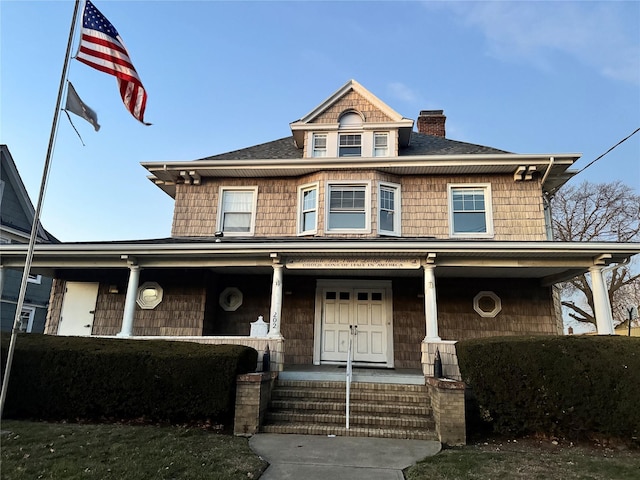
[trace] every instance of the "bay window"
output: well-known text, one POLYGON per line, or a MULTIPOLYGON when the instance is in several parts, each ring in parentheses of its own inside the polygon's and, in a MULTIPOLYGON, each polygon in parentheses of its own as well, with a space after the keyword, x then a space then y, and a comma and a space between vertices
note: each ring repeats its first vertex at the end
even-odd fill
POLYGON ((360 233, 370 230, 369 214, 370 216, 369 199, 369 184, 351 184, 329 183, 327 190, 329 199, 327 213, 327 231, 352 231, 360 233))

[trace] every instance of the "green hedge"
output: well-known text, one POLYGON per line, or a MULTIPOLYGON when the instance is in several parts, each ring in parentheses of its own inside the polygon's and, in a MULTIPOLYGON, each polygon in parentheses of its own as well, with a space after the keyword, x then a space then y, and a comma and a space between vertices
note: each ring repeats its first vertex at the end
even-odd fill
POLYGON ((640 437, 640 338, 613 336, 538 337, 506 337, 468 340, 457 342, 457 351, 462 378, 471 388, 483 412, 492 421, 495 432, 506 434, 524 434, 539 433, 570 438, 581 438, 594 434, 606 435, 631 440, 640 437))
MULTIPOLYGON (((211 421, 228 425, 232 419, 235 397, 236 375, 255 371, 258 353, 252 348, 234 345, 203 345, 194 343, 157 340, 152 341, 21 334, 17 338, 4 415, 9 418, 27 418, 47 420, 137 420, 171 422, 211 421)), ((3 375, 9 342, 9 335, 3 335, 2 342, 3 375)))

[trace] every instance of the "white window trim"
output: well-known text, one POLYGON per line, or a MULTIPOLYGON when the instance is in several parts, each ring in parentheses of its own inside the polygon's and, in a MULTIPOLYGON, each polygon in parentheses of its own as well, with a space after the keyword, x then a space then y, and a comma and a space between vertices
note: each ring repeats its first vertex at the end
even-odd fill
POLYGON ((492 209, 492 192, 490 183, 462 183, 458 184, 447 184, 448 201, 449 236, 453 238, 493 238, 494 234, 492 209), (482 233, 476 232, 460 233, 454 232, 453 194, 453 190, 458 189, 475 189, 484 189, 485 203, 485 218, 487 231, 482 233))
POLYGON ((311 137, 312 142, 311 149, 311 156, 315 158, 323 158, 328 156, 328 145, 329 139, 327 133, 313 133, 311 137), (322 137, 325 141, 325 145, 324 149, 316 149, 316 140, 322 137), (323 154, 316 154, 316 151, 323 152, 323 154))
POLYGON ((319 212, 318 208, 319 200, 319 182, 302 185, 298 187, 297 221, 297 235, 309 235, 317 233, 317 229, 319 212), (309 230, 304 230, 303 213, 304 213, 303 204, 303 195, 305 191, 313 190, 315 189, 316 191, 315 207, 316 217, 314 228, 309 230))
POLYGON ((393 236, 401 236, 401 185, 399 184, 388 182, 379 182, 378 187, 378 195, 377 216, 378 232, 380 235, 393 236), (394 210, 394 223, 392 231, 382 229, 380 215, 382 210, 380 205, 381 197, 381 191, 383 187, 394 189, 395 193, 394 198, 395 209, 394 210))
MULTIPOLYGON (((31 306, 23 305, 21 314, 22 312, 23 313, 28 312, 28 320, 27 325, 25 330, 22 331, 29 333, 32 331, 32 330, 36 312, 36 307, 31 306)), ((20 318, 22 318, 22 313, 21 315, 20 318)))
POLYGON ((371 233, 371 181, 332 180, 328 180, 325 185, 325 232, 328 234, 342 234, 349 233, 362 234, 371 233), (355 229, 351 228, 345 229, 329 229, 330 207, 330 201, 331 187, 335 185, 342 185, 365 186, 365 227, 361 229, 355 229))
POLYGON ((339 158, 360 158, 364 156, 365 150, 364 139, 365 135, 362 130, 353 131, 345 130, 343 131, 339 131, 338 135, 338 139, 337 150, 339 158), (341 145, 341 138, 344 136, 360 136, 360 141, 359 145, 341 145), (360 147, 360 153, 357 155, 341 155, 340 148, 355 148, 360 147))
POLYGON ((257 202, 258 190, 258 186, 220 186, 218 197, 218 206, 216 227, 216 231, 223 231, 223 196, 225 191, 249 191, 253 192, 253 199, 249 232, 224 232, 224 236, 232 237, 253 236, 255 233, 255 225, 257 202))
POLYGON ((372 147, 372 156, 377 158, 381 158, 388 157, 390 152, 390 148, 389 144, 390 142, 389 138, 390 138, 389 132, 374 132, 373 134, 372 147), (386 153, 383 155, 376 155, 376 148, 375 141, 377 136, 384 137, 386 138, 386 153))

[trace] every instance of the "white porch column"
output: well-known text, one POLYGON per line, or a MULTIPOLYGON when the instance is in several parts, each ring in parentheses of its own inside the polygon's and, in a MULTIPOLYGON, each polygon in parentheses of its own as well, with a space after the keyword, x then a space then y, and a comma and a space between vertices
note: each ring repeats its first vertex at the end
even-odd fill
POLYGON ((435 269, 435 265, 429 264, 423 265, 424 271, 424 299, 425 309, 426 331, 426 335, 423 342, 427 343, 432 342, 439 342, 441 339, 438 334, 437 302, 436 300, 435 269))
POLYGON ((594 266, 589 268, 592 286, 594 307, 594 314, 596 321, 598 335, 614 335, 614 331, 612 313, 606 283, 602 271, 604 267, 598 266, 594 266))
POLYGON ((283 265, 278 263, 274 263, 273 266, 272 292, 271 293, 270 326, 268 337, 282 338, 280 331, 282 302, 283 282, 283 265))
POLYGON ((137 265, 130 265, 129 267, 130 271, 125 302, 122 325, 122 330, 116 335, 119 337, 131 337, 133 334, 133 327, 135 311, 136 300, 139 283, 140 267, 137 265))

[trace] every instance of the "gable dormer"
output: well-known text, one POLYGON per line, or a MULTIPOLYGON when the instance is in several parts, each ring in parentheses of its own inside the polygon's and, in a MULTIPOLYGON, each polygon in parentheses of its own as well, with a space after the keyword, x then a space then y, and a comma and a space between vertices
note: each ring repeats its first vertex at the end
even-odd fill
POLYGON ((303 151, 304 158, 324 157, 393 157, 398 155, 399 148, 408 145, 414 121, 403 117, 377 98, 355 80, 351 80, 301 119, 290 124, 296 146, 303 151))

